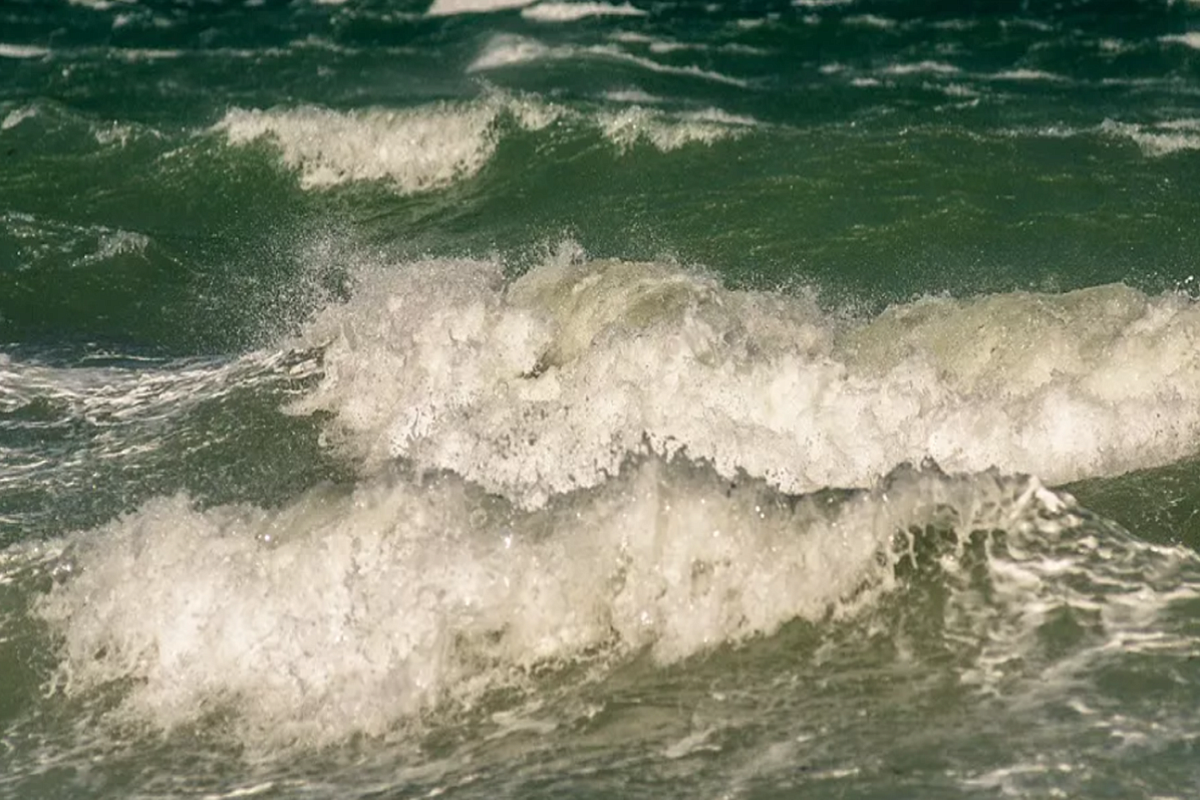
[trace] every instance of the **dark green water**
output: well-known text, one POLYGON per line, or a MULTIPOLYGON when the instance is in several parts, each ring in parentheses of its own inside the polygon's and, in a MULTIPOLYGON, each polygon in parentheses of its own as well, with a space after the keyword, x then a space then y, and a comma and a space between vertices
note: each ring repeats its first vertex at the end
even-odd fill
POLYGON ((1193 2, 956 3, 844 0, 727 3, 269 2, 7 2, 0 7, 0 795, 14 797, 1192 797, 1199 789, 1200 682, 1200 304, 1200 8, 1193 2))

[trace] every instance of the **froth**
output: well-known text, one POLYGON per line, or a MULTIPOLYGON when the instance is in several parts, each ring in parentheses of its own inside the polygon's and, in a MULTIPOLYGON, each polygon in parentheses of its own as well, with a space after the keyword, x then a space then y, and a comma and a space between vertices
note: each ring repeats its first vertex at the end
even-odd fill
POLYGON ((215 128, 225 134, 231 144, 240 145, 266 137, 279 146, 286 164, 300 171, 304 187, 330 187, 350 181, 388 180, 404 193, 439 188, 477 173, 493 154, 498 140, 497 127, 501 118, 506 116, 525 129, 538 130, 553 121, 557 113, 552 106, 495 93, 471 102, 434 104, 406 110, 376 110, 341 112, 313 106, 282 110, 231 109, 215 128))
POLYGON ((531 669, 649 649, 660 662, 674 661, 715 646, 768 633, 792 618, 823 619, 890 589, 895 534, 948 520, 964 529, 1055 531, 1072 524, 1070 503, 1031 480, 901 469, 873 491, 835 497, 787 498, 754 481, 731 485, 704 468, 650 459, 599 489, 559 499, 545 510, 526 514, 449 476, 422 483, 381 475, 347 494, 318 490, 277 511, 228 506, 198 512, 183 497, 163 498, 70 544, 58 574, 67 576, 40 603, 39 612, 63 640, 62 663, 53 688, 76 697, 118 680, 128 688, 122 712, 166 728, 231 713, 245 741, 268 747, 320 744, 358 733, 378 734, 437 705, 469 706, 491 688, 525 681, 531 669))
POLYGON ((294 410, 334 412, 327 435, 369 466, 400 457, 456 472, 522 504, 537 505, 554 493, 599 483, 631 452, 686 453, 712 462, 723 475, 743 470, 792 492, 866 484, 898 463, 928 456, 956 471, 978 471, 993 466, 1058 482, 1167 463, 1193 453, 1200 433, 1200 360, 1191 344, 1200 334, 1200 308, 1182 296, 1149 297, 1119 284, 1060 295, 1017 293, 970 300, 928 299, 895 307, 875 319, 847 323, 827 315, 803 296, 728 291, 713 280, 666 265, 611 262, 542 264, 506 289, 497 263, 437 261, 363 273, 354 299, 319 313, 305 335, 305 347, 324 347, 325 378, 294 410))

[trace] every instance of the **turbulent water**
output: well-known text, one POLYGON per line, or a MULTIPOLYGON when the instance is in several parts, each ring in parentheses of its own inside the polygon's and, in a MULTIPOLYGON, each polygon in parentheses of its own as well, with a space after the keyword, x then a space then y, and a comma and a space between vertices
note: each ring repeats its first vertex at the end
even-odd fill
POLYGON ((8 0, 0 5, 0 796, 18 798, 601 798, 1191 798, 1200 793, 1200 3, 1184 2, 849 0, 720 3, 573 0, 293 1, 8 0))

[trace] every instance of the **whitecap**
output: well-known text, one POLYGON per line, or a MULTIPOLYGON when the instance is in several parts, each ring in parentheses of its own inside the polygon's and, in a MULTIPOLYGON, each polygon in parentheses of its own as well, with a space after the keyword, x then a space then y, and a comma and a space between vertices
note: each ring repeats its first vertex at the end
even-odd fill
POLYGON ((612 16, 630 17, 645 16, 647 12, 634 6, 627 2, 619 5, 597 2, 542 2, 532 6, 526 6, 520 14, 523 18, 539 22, 552 22, 557 23, 578 21, 586 18, 612 16))
POLYGON ((551 123, 559 113, 554 107, 539 102, 496 93, 470 102, 440 103, 399 110, 376 109, 344 112, 315 106, 265 110, 233 108, 213 129, 224 134, 231 145, 240 146, 264 138, 279 147, 285 164, 299 171, 304 188, 326 188, 353 181, 387 180, 404 194, 439 188, 476 174, 491 157, 497 144, 499 120, 505 115, 527 130, 537 130, 551 123))

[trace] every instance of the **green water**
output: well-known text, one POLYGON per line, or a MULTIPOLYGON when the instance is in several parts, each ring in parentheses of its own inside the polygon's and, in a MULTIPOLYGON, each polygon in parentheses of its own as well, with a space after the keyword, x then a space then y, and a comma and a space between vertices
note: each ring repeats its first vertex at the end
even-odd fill
POLYGON ((624 4, 315 2, 158 4, 134 1, 0 4, 0 675, 0 795, 16 797, 1188 797, 1195 793, 1200 591, 1198 471, 1200 181, 1200 8, 1193 2, 947 4, 914 0, 624 4))

